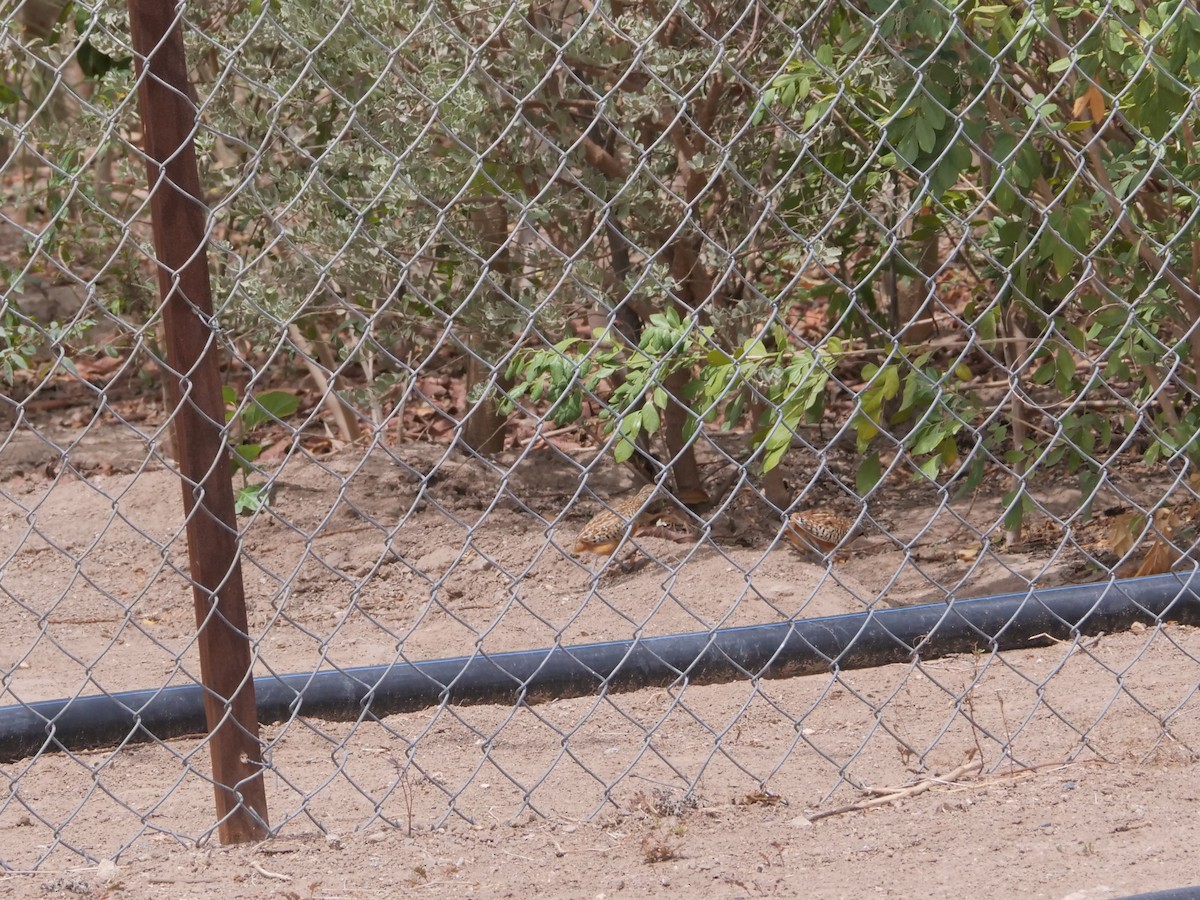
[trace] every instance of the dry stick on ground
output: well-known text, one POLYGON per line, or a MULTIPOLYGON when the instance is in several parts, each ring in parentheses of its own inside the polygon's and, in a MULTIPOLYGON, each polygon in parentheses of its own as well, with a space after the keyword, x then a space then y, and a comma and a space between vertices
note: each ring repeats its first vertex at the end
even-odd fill
POLYGON ((288 330, 293 343, 300 352, 304 363, 322 395, 322 401, 333 416, 343 440, 350 444, 355 443, 361 435, 354 413, 333 388, 331 381, 326 373, 336 371, 336 365, 325 341, 318 341, 315 347, 308 341, 296 323, 289 323, 288 330))
POLYGON ((869 791, 878 795, 870 799, 814 814, 807 817, 811 822, 837 815, 864 810, 917 796, 938 785, 950 784, 972 771, 982 768, 983 760, 976 758, 976 751, 972 750, 968 761, 944 776, 933 776, 903 788, 878 790, 869 791))
POLYGON ((292 880, 291 876, 284 874, 274 872, 267 870, 254 860, 249 862, 250 867, 263 876, 269 879, 288 882, 292 880))

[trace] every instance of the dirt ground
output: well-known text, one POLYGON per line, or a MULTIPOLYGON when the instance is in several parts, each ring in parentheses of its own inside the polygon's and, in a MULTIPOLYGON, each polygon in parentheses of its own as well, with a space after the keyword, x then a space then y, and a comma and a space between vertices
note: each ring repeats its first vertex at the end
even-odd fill
MULTIPOLYGON (((393 897, 401 890, 430 895, 590 897, 911 896, 1109 897, 1200 881, 1189 860, 1197 829, 1196 759, 1200 634, 1170 623, 1002 655, 979 654, 798 678, 646 690, 517 706, 455 706, 347 723, 302 718, 264 727, 267 795, 276 839, 251 849, 216 846, 207 753, 199 737, 29 758, 0 765, 0 898, 68 893, 92 896, 393 897)), ((380 444, 317 459, 297 450, 278 465, 272 509, 244 523, 244 571, 258 674, 304 672, 775 622, 1102 578, 1107 559, 1086 530, 1034 527, 1020 548, 999 544, 999 484, 957 501, 896 476, 869 510, 886 533, 867 533, 834 567, 803 558, 777 539, 781 521, 748 488, 706 516, 695 544, 640 540, 652 562, 593 578, 596 561, 571 556, 574 533, 600 506, 580 485, 609 498, 633 487, 629 473, 587 453, 534 445, 487 465, 435 446, 380 444)), ((0 705, 194 682, 199 676, 177 481, 158 444, 130 425, 66 421, 15 429, 0 450, 0 601, 5 607, 0 705)), ((1133 468, 1115 474, 1102 506, 1155 502, 1169 483, 1163 474, 1133 468)), ((852 461, 832 457, 810 496, 838 508, 834 476, 852 484, 852 461)), ((1079 501, 1070 488, 1042 486, 1045 509, 1066 515, 1079 501)), ((717 444, 701 455, 712 485, 728 481, 717 444)), ((786 480, 798 491, 817 469, 795 453, 786 480)))

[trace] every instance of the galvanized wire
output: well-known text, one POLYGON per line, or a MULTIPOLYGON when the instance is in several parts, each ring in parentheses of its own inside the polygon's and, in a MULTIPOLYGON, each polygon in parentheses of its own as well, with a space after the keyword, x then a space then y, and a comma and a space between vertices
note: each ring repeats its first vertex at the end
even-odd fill
MULTIPOLYGON (((1186 158, 1197 93, 1174 73, 1191 7, 1166 3, 1155 21, 1107 6, 1082 22, 1017 4, 1001 14, 930 2, 906 11, 876 3, 603 5, 565 1, 547 7, 296 3, 181 9, 193 77, 216 303, 211 336, 226 363, 231 447, 243 447, 241 543, 256 674, 332 671, 809 618, 1156 571, 1190 572, 1197 499, 1194 456, 1195 163, 1186 158), (611 558, 575 552, 578 529, 654 477, 659 532, 626 531, 611 558), (831 554, 802 555, 786 542, 788 514, 817 509, 859 520, 867 535, 831 554), (625 466, 615 422, 642 408, 663 421, 625 466), (680 446, 664 440, 674 402, 709 417, 680 446), (745 369, 712 397, 684 384, 730 360, 745 369), (707 503, 681 498, 688 453, 695 453, 707 503), (808 360, 824 381, 815 393, 784 381, 808 360), (1170 121, 1137 117, 1150 79, 1170 121), (780 467, 764 475, 772 427, 786 428, 780 467), (542 351, 544 390, 517 390, 542 351), (978 17, 997 16, 989 43, 978 17)), ((28 3, 3 14, 0 372, 12 386, 0 400, 0 591, 11 636, 0 658, 0 705, 200 683, 171 409, 157 392, 165 371, 132 51, 123 4, 97 0, 42 28, 28 3)), ((1146 755, 1167 738, 1189 747, 1197 646, 1188 633, 1160 621, 1111 648, 1082 633, 1033 653, 926 659, 868 674, 831 664, 828 675, 700 686, 683 671, 673 687, 499 706, 445 703, 424 712, 332 722, 296 711, 261 735, 273 829, 438 826, 453 818, 594 815, 653 789, 691 798, 780 788, 810 807, 868 784, 976 751, 988 768, 1126 751, 1119 728, 1142 728, 1146 755)), ((57 747, 52 731, 42 752, 4 765, 0 826, 28 825, 37 838, 0 852, 6 870, 119 855, 154 834, 191 844, 215 834, 205 737, 86 749, 57 747)))

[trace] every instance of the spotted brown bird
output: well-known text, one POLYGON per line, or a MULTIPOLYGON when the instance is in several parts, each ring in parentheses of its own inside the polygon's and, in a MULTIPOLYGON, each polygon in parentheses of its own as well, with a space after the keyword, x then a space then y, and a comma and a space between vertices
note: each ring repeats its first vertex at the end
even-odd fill
POLYGON ((850 543, 862 533, 862 526, 858 524, 858 520, 819 509, 811 509, 793 513, 789 516, 784 536, 802 552, 810 553, 815 551, 822 556, 826 556, 835 549, 850 543))
POLYGON ((655 504, 647 504, 657 489, 656 484, 647 484, 635 494, 617 501, 595 515, 579 532, 573 552, 578 553, 589 552, 608 557, 613 554, 627 532, 632 531, 636 534, 639 527, 647 523, 652 517, 650 510, 655 504))

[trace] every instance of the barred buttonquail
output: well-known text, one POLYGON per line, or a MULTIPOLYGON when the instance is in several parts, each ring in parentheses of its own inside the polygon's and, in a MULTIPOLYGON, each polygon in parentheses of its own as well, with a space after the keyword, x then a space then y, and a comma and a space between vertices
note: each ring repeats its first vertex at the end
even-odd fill
POLYGON ((591 552, 600 555, 612 555, 626 533, 651 519, 650 507, 643 511, 642 507, 651 499, 657 486, 649 483, 633 495, 614 502, 611 507, 596 514, 579 532, 574 549, 575 553, 591 552))
POLYGON ((815 509, 796 512, 789 516, 785 536, 791 543, 803 552, 815 551, 825 556, 838 547, 851 542, 862 533, 862 528, 856 524, 856 520, 823 510, 815 509))

